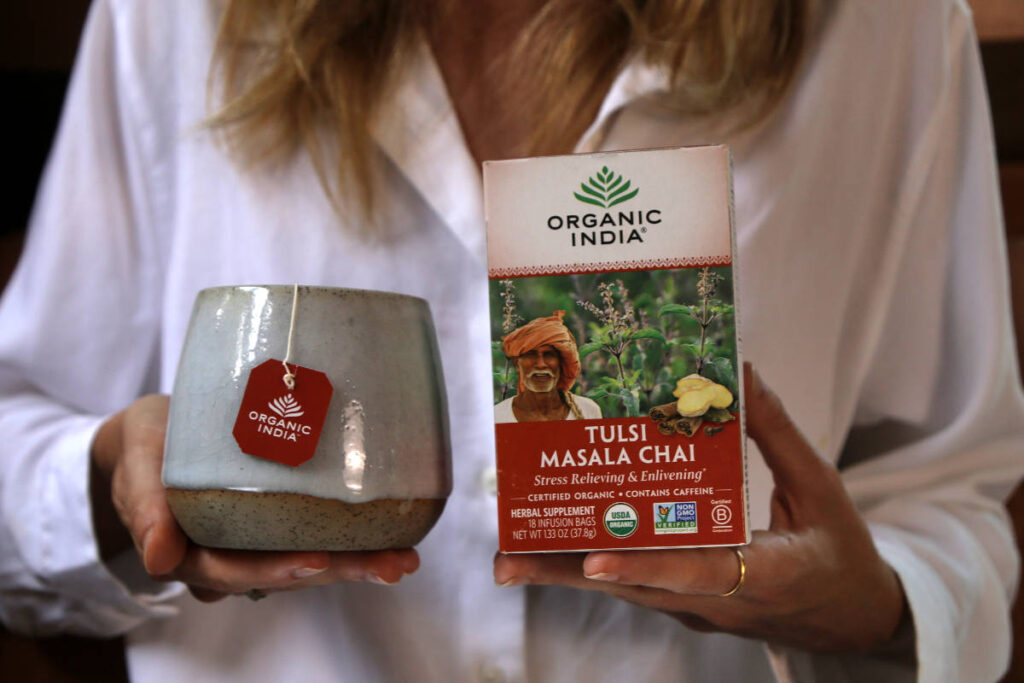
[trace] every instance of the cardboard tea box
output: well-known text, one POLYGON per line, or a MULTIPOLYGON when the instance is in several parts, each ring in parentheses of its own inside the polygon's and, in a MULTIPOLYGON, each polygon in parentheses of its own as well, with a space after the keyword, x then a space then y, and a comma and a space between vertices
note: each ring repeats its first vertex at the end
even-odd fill
POLYGON ((735 239, 732 227, 730 157, 725 146, 530 158, 485 163, 484 178, 487 230, 500 545, 502 552, 523 552, 737 545, 749 542, 743 423, 742 366, 734 282, 735 239))

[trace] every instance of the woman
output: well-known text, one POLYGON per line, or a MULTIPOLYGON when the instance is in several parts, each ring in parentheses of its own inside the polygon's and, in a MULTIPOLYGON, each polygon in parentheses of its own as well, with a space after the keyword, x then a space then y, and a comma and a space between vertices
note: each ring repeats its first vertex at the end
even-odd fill
POLYGON ((23 630, 129 634, 129 668, 134 678, 310 680, 613 679, 813 680, 996 679, 1008 653, 1007 603, 1018 566, 1001 501, 1019 475, 1022 404, 1010 338, 990 131, 969 14, 963 3, 915 1, 882 8, 851 2, 826 2, 814 12, 797 3, 526 3, 499 12, 488 3, 452 3, 420 13, 401 3, 229 3, 225 12, 203 0, 170 4, 103 0, 93 8, 55 151, 38 203, 26 254, 0 310, 3 459, 3 617, 23 630), (733 147, 743 343, 765 381, 749 375, 751 513, 762 530, 744 551, 745 575, 729 550, 495 558, 495 501, 486 484, 492 460, 486 290, 478 161, 518 154, 683 145, 723 140, 733 147), (167 513, 158 478, 167 398, 143 394, 168 391, 195 290, 220 283, 291 282, 394 290, 426 297, 434 310, 449 388, 456 483, 446 514, 417 552, 234 554, 189 547, 167 513), (221 597, 254 589, 276 593, 264 603, 221 597), (212 62, 214 105, 211 116, 205 82, 212 62))

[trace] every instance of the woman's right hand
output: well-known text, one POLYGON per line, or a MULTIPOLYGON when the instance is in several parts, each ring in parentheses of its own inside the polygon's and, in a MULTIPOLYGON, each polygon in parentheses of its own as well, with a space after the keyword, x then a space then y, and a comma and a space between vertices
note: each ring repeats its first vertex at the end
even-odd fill
POLYGON ((257 589, 265 593, 347 581, 369 581, 391 585, 420 566, 416 550, 361 552, 275 552, 208 549, 191 543, 175 521, 167 502, 161 474, 169 401, 168 396, 155 394, 142 397, 101 425, 92 445, 92 501, 94 520, 102 553, 105 559, 133 543, 148 574, 159 581, 183 581, 198 600, 211 601, 257 589))

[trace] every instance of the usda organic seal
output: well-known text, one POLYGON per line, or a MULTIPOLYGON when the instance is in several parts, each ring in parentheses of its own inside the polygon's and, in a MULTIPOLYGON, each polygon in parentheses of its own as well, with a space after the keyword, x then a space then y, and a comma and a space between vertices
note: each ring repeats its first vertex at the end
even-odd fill
POLYGON ((636 530, 638 526, 638 514, 636 510, 632 505, 621 502, 617 502, 608 507, 604 514, 604 526, 608 533, 617 538, 626 538, 633 534, 636 530))

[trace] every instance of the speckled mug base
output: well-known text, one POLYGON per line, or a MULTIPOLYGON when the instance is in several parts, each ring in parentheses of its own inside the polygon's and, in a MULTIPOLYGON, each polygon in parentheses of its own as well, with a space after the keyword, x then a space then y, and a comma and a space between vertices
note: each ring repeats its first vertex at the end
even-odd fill
POLYGON ((343 551, 412 548, 421 541, 441 516, 446 499, 383 499, 357 504, 299 494, 254 492, 230 490, 191 490, 167 488, 167 497, 171 510, 188 537, 199 546, 232 549, 292 551, 305 550, 343 551))

